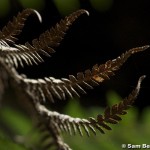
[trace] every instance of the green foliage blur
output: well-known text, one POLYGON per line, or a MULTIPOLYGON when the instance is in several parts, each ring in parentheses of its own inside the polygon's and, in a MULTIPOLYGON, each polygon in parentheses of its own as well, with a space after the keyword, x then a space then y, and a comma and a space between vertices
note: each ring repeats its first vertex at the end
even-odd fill
MULTIPOLYGON (((69 144, 74 150, 101 150, 99 149, 108 150, 120 150, 122 144, 129 144, 127 143, 136 144, 140 144, 149 143, 150 132, 149 128, 150 124, 150 108, 145 108, 139 121, 138 116, 138 108, 133 107, 127 112, 129 113, 121 118, 123 119, 118 125, 111 125, 113 131, 106 131, 103 135, 97 131, 97 137, 91 133, 91 137, 87 137, 86 133, 84 133, 84 137, 80 137, 80 134, 70 136, 69 133, 63 133, 62 135, 64 138, 65 142, 69 144)), ((40 135, 33 128, 31 121, 23 112, 14 109, 9 107, 4 107, 0 109, 0 118, 2 124, 0 126, 0 150, 28 150, 28 146, 33 144, 37 140, 40 135), (17 138, 21 143, 17 144, 10 139, 8 129, 11 129, 11 132, 15 133, 17 138), (8 127, 6 129, 4 125, 8 127), (26 142, 23 145, 22 142, 26 142)), ((103 107, 92 107, 86 108, 80 105, 78 99, 74 99, 69 101, 69 103, 64 107, 63 113, 68 114, 74 117, 88 118, 89 117, 96 117, 97 114, 102 114, 104 109, 103 107)), ((112 105, 120 101, 120 98, 115 92, 111 91, 106 94, 108 105, 112 105)))

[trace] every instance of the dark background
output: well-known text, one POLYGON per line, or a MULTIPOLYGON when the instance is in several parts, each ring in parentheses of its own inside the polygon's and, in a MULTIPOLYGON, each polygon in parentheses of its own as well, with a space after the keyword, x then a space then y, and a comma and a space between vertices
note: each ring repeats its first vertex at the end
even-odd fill
MULTIPOLYGON (((97 63, 100 64, 110 59, 113 59, 120 55, 131 48, 150 44, 150 0, 112 0, 112 2, 108 9, 100 9, 94 8, 88 0, 80 0, 79 3, 80 4, 79 8, 89 10, 90 16, 83 15, 75 22, 67 33, 64 39, 56 50, 57 51, 50 59, 44 57, 45 63, 36 66, 21 68, 17 71, 24 73, 31 78, 41 78, 47 76, 53 76, 57 78, 63 77, 68 78, 68 74, 76 75, 76 73, 90 68, 97 63)), ((148 50, 137 54, 131 57, 123 66, 120 70, 116 72, 116 76, 111 77, 111 80, 105 81, 98 87, 91 91, 87 91, 89 95, 81 96, 81 102, 84 106, 95 105, 105 105, 106 97, 106 93, 112 89, 124 98, 136 85, 138 78, 143 74, 147 75, 147 77, 142 84, 141 92, 135 104, 141 110, 150 104, 149 96, 150 88, 150 49, 148 50)), ((31 42, 31 40, 39 36, 43 32, 53 26, 63 18, 64 16, 53 1, 48 0, 44 0, 44 5, 39 11, 44 21, 40 24, 35 16, 31 16, 27 21, 22 33, 19 37, 19 42, 23 44, 27 41, 31 42)), ((10 0, 9 12, 0 19, 0 26, 3 27, 7 22, 11 18, 24 8, 20 2, 16 0, 10 0)), ((75 10, 69 10, 66 15, 74 11, 75 10)), ((63 103, 58 104, 62 105, 63 103)))

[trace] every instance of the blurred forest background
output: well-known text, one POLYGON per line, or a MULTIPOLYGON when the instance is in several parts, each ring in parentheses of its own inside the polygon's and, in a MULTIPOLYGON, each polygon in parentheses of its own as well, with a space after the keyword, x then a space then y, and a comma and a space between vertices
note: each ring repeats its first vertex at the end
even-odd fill
MULTIPOLYGON (((39 78, 47 76, 53 76, 57 78, 66 77, 70 74, 76 75, 76 73, 92 67, 96 63, 101 64, 110 59, 114 59, 122 53, 131 48, 150 44, 150 0, 90 0, 0 0, 0 28, 2 28, 12 17, 25 8, 33 8, 39 11, 42 17, 43 22, 40 24, 35 16, 30 16, 19 38, 19 42, 23 44, 27 41, 31 42, 32 39, 38 37, 41 33, 55 25, 58 22, 67 15, 78 9, 85 9, 89 11, 90 16, 82 15, 73 25, 67 33, 64 39, 51 58, 45 58, 45 63, 35 66, 20 68, 17 70, 31 78, 39 78)), ((85 137, 81 138, 77 136, 71 138, 67 135, 65 138, 75 150, 90 149, 97 150, 101 149, 108 150, 117 150, 121 149, 121 144, 125 143, 140 144, 144 143, 148 144, 150 135, 149 127, 150 123, 150 111, 149 107, 150 103, 149 99, 150 83, 150 49, 144 52, 139 53, 131 57, 119 71, 109 80, 104 82, 93 90, 87 91, 88 95, 82 95, 80 100, 68 100, 64 102, 59 102, 52 105, 52 109, 77 117, 84 117, 95 116, 102 111, 105 106, 119 101, 121 97, 126 97, 136 85, 137 80, 141 75, 145 74, 147 77, 142 84, 142 87, 134 108, 129 113, 123 120, 120 125, 114 126, 112 131, 104 135, 93 136, 90 138, 85 137)), ((21 146, 18 146, 11 142, 5 134, 3 130, 3 125, 7 124, 12 125, 11 128, 18 133, 22 134, 26 133, 31 127, 30 118, 22 111, 22 107, 15 102, 17 98, 13 93, 13 91, 5 94, 5 101, 2 101, 0 113, 0 128, 0 149, 7 150, 11 147, 15 150, 20 150, 25 149, 21 146)))

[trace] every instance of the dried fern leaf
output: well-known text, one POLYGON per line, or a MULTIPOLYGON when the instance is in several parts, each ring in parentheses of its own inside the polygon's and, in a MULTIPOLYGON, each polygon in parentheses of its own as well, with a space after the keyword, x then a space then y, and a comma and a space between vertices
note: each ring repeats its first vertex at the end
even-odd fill
POLYGON ((110 128, 109 124, 117 124, 121 119, 121 115, 124 115, 128 108, 129 109, 133 104, 133 103, 137 97, 138 96, 141 84, 141 83, 145 77, 146 76, 141 76, 138 81, 136 88, 130 93, 128 97, 124 98, 124 100, 119 103, 114 105, 111 107, 107 107, 104 112, 104 115, 97 115, 97 117, 96 119, 91 117, 88 119, 74 118, 67 115, 59 114, 58 112, 54 112, 50 111, 44 106, 43 106, 40 104, 37 105, 37 109, 42 115, 44 114, 49 121, 46 123, 49 125, 53 123, 51 121, 55 122, 55 125, 59 131, 65 131, 72 134, 72 130, 73 131, 75 135, 78 132, 82 137, 84 132, 89 136, 90 136, 90 132, 94 132, 92 133, 96 134, 96 129, 100 131, 101 133, 105 133, 104 130, 104 129, 109 130, 111 130, 111 126, 110 128))
POLYGON ((24 61, 27 65, 32 65, 33 63, 38 64, 38 63, 43 61, 43 60, 39 54, 36 51, 34 52, 29 51, 25 46, 21 45, 19 45, 13 44, 13 46, 9 46, 8 44, 9 42, 14 43, 16 39, 15 36, 19 34, 21 32, 25 22, 28 16, 32 14, 36 14, 39 19, 39 21, 42 21, 41 18, 40 14, 35 10, 31 9, 25 9, 15 17, 14 16, 13 21, 8 23, 0 32, 0 50, 1 58, 5 63, 13 66, 18 67, 19 63, 23 68, 24 61))
POLYGON ((16 18, 15 16, 12 21, 9 21, 7 25, 3 27, 2 31, 0 31, 0 41, 3 41, 4 44, 4 40, 6 42, 8 42, 14 43, 17 39, 15 36, 20 34, 22 30, 22 29, 24 26, 24 24, 29 15, 34 14, 36 14, 40 22, 42 21, 40 14, 35 10, 33 9, 27 9, 23 10, 20 14, 19 12, 16 18))
POLYGON ((88 15, 89 15, 88 11, 82 9, 80 10, 76 10, 78 11, 74 12, 70 15, 61 20, 60 22, 56 24, 56 26, 51 28, 51 29, 46 31, 39 36, 39 38, 35 39, 32 41, 32 45, 27 42, 28 43, 25 43, 26 48, 27 48, 32 51, 36 51, 43 54, 48 55, 48 53, 52 53, 56 51, 52 48, 58 47, 60 43, 65 35, 66 32, 76 19, 81 15, 85 13, 88 15))
POLYGON ((72 86, 70 80, 68 85, 68 79, 66 83, 66 80, 64 80, 56 79, 52 77, 47 77, 43 79, 29 79, 23 76, 20 76, 21 84, 25 86, 26 87, 26 91, 31 94, 35 95, 36 100, 41 102, 41 101, 45 102, 46 99, 50 100, 50 102, 54 102, 54 99, 60 99, 65 100, 67 96, 71 98, 76 97, 74 96, 79 97, 79 96, 78 92, 80 88, 80 92, 85 93, 85 92, 82 87, 76 85, 74 86, 78 88, 78 91, 72 86))
POLYGON ((102 82, 107 79, 114 75, 115 71, 117 71, 126 61, 131 55, 136 53, 139 52, 143 51, 149 48, 150 46, 150 45, 145 45, 145 46, 133 48, 127 51, 120 56, 115 59, 107 61, 106 63, 99 65, 95 64, 91 70, 86 70, 83 74, 83 72, 78 73, 76 77, 72 75, 69 76, 70 83, 72 87, 76 86, 77 90, 79 88, 75 85, 85 86, 83 87, 90 88, 91 90, 92 86, 98 85, 98 83, 102 82))
POLYGON ((104 128, 105 129, 109 130, 111 129, 108 124, 109 123, 113 124, 117 124, 121 119, 120 115, 124 115, 128 112, 125 111, 130 108, 133 104, 139 93, 140 88, 141 84, 141 83, 145 77, 145 75, 144 75, 140 77, 137 84, 136 88, 130 93, 128 97, 124 98, 125 99, 118 104, 116 104, 111 107, 107 107, 104 112, 104 115, 99 115, 98 114, 97 119, 92 119, 95 121, 90 121, 92 125, 96 126, 94 125, 96 124, 104 128))
POLYGON ((13 45, 16 46, 16 47, 5 46, 1 45, 1 47, 0 54, 2 60, 3 58, 3 61, 11 65, 16 67, 17 68, 20 64, 23 68, 24 64, 24 63, 28 65, 37 64, 44 61, 40 55, 36 52, 31 52, 28 50, 21 49, 23 48, 18 45, 13 45))
MULTIPOLYGON (((86 70, 85 73, 80 72, 80 73, 77 74, 77 77, 76 77, 72 75, 69 76, 69 79, 61 78, 63 79, 56 79, 53 77, 52 77, 41 79, 36 80, 24 78, 21 79, 23 83, 24 84, 25 84, 29 91, 35 95, 37 95, 37 100, 42 101, 40 100, 44 101, 47 99, 48 99, 52 102, 54 102, 55 97, 59 99, 64 99, 67 97, 66 96, 71 98, 75 97, 79 97, 80 94, 78 93, 86 94, 84 88, 92 89, 93 86, 98 85, 99 82, 101 82, 111 76, 114 75, 114 71, 118 70, 125 61, 133 54, 137 52, 143 51, 150 47, 147 44, 146 46, 130 49, 130 50, 113 60, 110 60, 106 62, 106 63, 99 66, 97 65, 94 66, 90 72, 90 70, 86 70)), ((110 122, 117 123, 111 119, 110 122)))
POLYGON ((14 44, 12 48, 6 43, 8 42, 12 42, 13 44, 16 39, 14 36, 18 35, 21 31, 24 25, 24 23, 28 16, 34 13, 38 16, 38 17, 41 22, 41 17, 39 13, 35 10, 31 9, 26 9, 21 13, 19 13, 17 17, 14 17, 13 21, 8 23, 8 25, 4 27, 0 33, 0 44, 1 50, 0 52, 3 57, 4 61, 6 60, 9 63, 16 67, 20 64, 22 66, 24 66, 24 62, 28 65, 32 65, 33 63, 38 64, 39 62, 43 62, 43 61, 42 57, 38 54, 42 54, 50 57, 49 53, 51 53, 55 52, 53 48, 57 47, 63 38, 65 34, 65 33, 77 18, 81 15, 85 13, 88 14, 88 12, 87 11, 82 9, 77 11, 66 17, 58 23, 56 25, 53 29, 53 27, 49 30, 45 31, 44 33, 40 35, 38 39, 34 39, 32 42, 32 45, 27 42, 23 45, 19 44, 14 44))

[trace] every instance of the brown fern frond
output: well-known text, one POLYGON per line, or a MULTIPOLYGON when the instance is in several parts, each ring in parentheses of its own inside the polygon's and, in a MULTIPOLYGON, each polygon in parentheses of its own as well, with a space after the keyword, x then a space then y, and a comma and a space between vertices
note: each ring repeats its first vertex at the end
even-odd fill
POLYGON ((46 31, 39 36, 39 38, 35 39, 32 41, 32 45, 27 42, 25 44, 26 48, 32 51, 36 51, 45 55, 50 55, 47 53, 51 53, 55 52, 53 48, 58 47, 60 43, 65 35, 66 32, 76 19, 81 15, 85 13, 88 15, 89 15, 88 11, 87 11, 83 9, 79 10, 76 10, 78 11, 74 12, 70 15, 61 20, 60 22, 56 24, 56 26, 51 28, 51 29, 46 31))
POLYGON ((54 123, 56 127, 58 132, 64 131, 71 134, 75 134, 78 132, 82 137, 83 135, 83 130, 89 137, 90 135, 90 131, 96 134, 96 129, 100 131, 101 133, 105 133, 104 129, 109 130, 111 130, 111 126, 110 128, 109 124, 117 124, 121 119, 122 121, 121 115, 125 115, 127 113, 126 110, 130 108, 137 97, 138 96, 141 84, 141 83, 145 77, 145 75, 144 75, 139 78, 136 88, 130 93, 128 97, 124 98, 120 103, 116 104, 111 107, 107 107, 104 112, 104 115, 98 115, 96 119, 91 117, 89 119, 73 118, 67 115, 59 114, 58 112, 54 112, 50 111, 44 106, 40 104, 35 105, 44 118, 47 118, 47 123, 45 124, 51 125, 54 123))
POLYGON ((40 22, 42 21, 40 14, 35 10, 33 9, 27 9, 23 10, 20 14, 19 12, 16 18, 15 16, 12 21, 9 21, 7 25, 3 27, 2 31, 0 31, 0 43, 10 42, 13 43, 18 39, 15 36, 20 34, 22 30, 22 29, 24 26, 24 24, 28 16, 32 14, 36 14, 40 22))
POLYGON ((92 126, 99 126, 105 129, 110 130, 111 130, 110 125, 109 127, 108 123, 115 124, 116 124, 121 120, 122 120, 120 116, 120 115, 124 115, 128 112, 125 111, 130 108, 133 104, 139 93, 140 88, 141 84, 141 83, 146 76, 144 75, 140 77, 137 84, 136 88, 130 93, 128 97, 124 98, 120 103, 116 104, 115 104, 111 107, 107 107, 104 112, 104 115, 97 115, 97 119, 90 118, 89 121, 91 122, 92 126))
POLYGON ((109 79, 109 77, 114 75, 114 72, 120 69, 120 68, 132 54, 143 51, 149 48, 150 46, 150 45, 145 45, 145 46, 133 48, 127 51, 120 56, 115 59, 111 60, 109 60, 105 63, 100 65, 97 65, 97 64, 93 66, 92 70, 87 70, 83 73, 84 72, 79 72, 76 77, 72 75, 69 76, 69 78, 73 85, 74 84, 78 84, 83 85, 88 88, 91 88, 92 85, 95 85, 95 82, 98 83, 102 82, 107 79, 109 79))
POLYGON ((19 44, 14 44, 14 45, 10 47, 7 42, 13 42, 17 39, 14 36, 19 34, 21 31, 24 25, 26 18, 31 14, 35 12, 41 21, 41 17, 37 11, 31 9, 27 9, 20 13, 18 15, 16 19, 16 16, 13 20, 13 22, 9 22, 7 26, 4 27, 0 33, 0 46, 1 50, 0 52, 3 59, 10 64, 11 64, 17 68, 19 63, 22 67, 24 62, 28 65, 32 65, 32 63, 38 64, 39 62, 43 62, 43 61, 42 57, 38 54, 42 54, 48 56, 49 56, 49 53, 53 53, 54 49, 53 48, 57 47, 63 38, 65 34, 65 33, 77 18, 81 15, 85 13, 88 14, 88 12, 87 11, 82 9, 75 12, 70 15, 63 20, 61 20, 59 24, 58 22, 54 28, 52 27, 48 32, 48 30, 42 34, 41 34, 39 38, 32 41, 32 45, 27 42, 23 45, 19 44))
POLYGON ((86 94, 86 90, 85 92, 84 88, 92 89, 94 85, 95 86, 100 84, 98 83, 101 82, 106 79, 109 79, 110 76, 114 75, 114 71, 118 70, 125 61, 133 54, 137 52, 143 51, 150 47, 147 45, 145 46, 131 49, 125 53, 115 59, 107 61, 106 63, 99 66, 97 65, 94 66, 91 71, 89 70, 87 70, 83 73, 81 72, 77 74, 77 77, 76 77, 72 75, 69 76, 69 79, 64 78, 60 79, 56 79, 53 77, 46 78, 42 79, 34 80, 36 79, 28 79, 25 77, 24 77, 21 79, 23 83, 27 87, 28 91, 32 92, 35 96, 36 94, 36 99, 42 101, 40 100, 46 101, 44 100, 48 99, 52 102, 54 102, 54 97, 58 98, 59 99, 65 99, 67 95, 70 98, 76 97, 80 97, 80 93, 85 94, 86 94))

